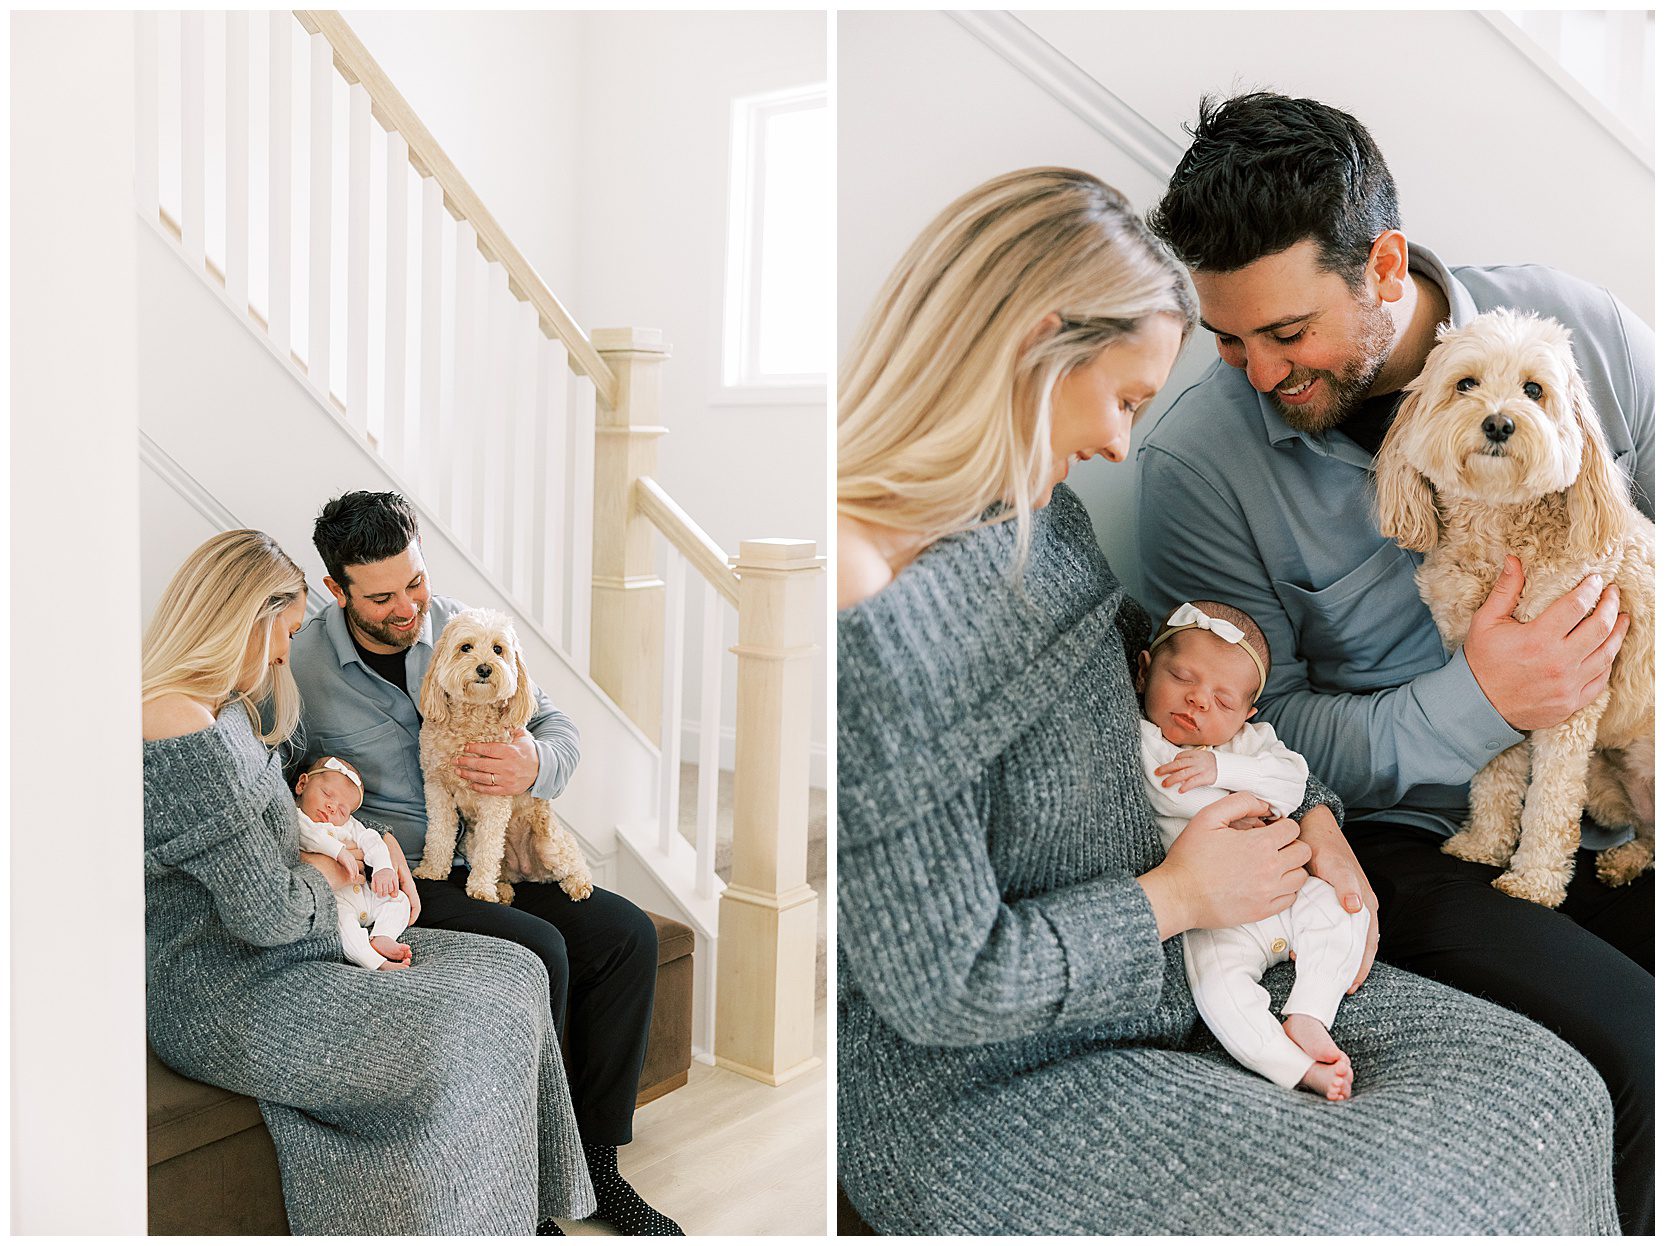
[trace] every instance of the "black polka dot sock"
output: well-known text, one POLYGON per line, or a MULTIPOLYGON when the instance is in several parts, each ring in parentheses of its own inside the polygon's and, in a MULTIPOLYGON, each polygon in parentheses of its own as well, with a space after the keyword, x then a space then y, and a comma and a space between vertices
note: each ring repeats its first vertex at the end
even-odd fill
POLYGON ((617 1164, 617 1146, 585 1142, 583 1149, 597 1200, 597 1209, 593 1216, 611 1225, 622 1235, 637 1236, 685 1236, 680 1226, 647 1204, 619 1172, 617 1164))
POLYGON ((565 1236, 564 1232, 553 1218, 546 1218, 539 1222, 536 1228, 536 1236, 565 1236))

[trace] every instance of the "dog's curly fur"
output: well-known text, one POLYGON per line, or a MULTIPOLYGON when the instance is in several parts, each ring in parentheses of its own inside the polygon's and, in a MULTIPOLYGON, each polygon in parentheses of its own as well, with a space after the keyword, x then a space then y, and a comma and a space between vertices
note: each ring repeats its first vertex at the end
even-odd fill
POLYGON ((1527 622, 1594 571, 1619 589, 1619 606, 1632 620, 1605 690, 1588 707, 1493 758, 1472 781, 1469 823, 1443 847, 1464 860, 1511 867, 1493 883, 1506 893, 1554 908, 1565 898, 1585 807, 1601 825, 1635 827, 1636 839, 1598 854, 1598 876, 1611 886, 1627 883, 1652 866, 1654 827, 1654 525, 1634 507, 1578 373, 1567 331, 1553 320, 1505 309, 1486 313, 1460 329, 1443 328, 1422 372, 1410 386, 1376 460, 1377 512, 1381 531, 1407 549, 1427 553, 1416 579, 1448 650, 1463 643, 1473 614, 1494 588, 1506 553, 1518 556, 1527 576, 1515 618, 1527 622), (1501 442, 1489 440, 1482 424, 1491 414, 1508 418, 1514 427, 1501 442), (1542 389, 1536 401, 1525 390, 1529 381, 1542 389))
POLYGON ((574 901, 591 895, 592 880, 584 855, 570 832, 558 822, 550 802, 524 793, 511 797, 478 793, 452 767, 468 743, 505 743, 533 717, 536 698, 510 619, 500 612, 477 609, 455 615, 442 631, 421 690, 420 760, 424 776, 428 824, 423 857, 415 876, 436 881, 450 875, 456 846, 459 812, 470 826, 462 848, 471 868, 465 889, 470 897, 489 902, 511 903, 514 881, 557 882, 574 901))

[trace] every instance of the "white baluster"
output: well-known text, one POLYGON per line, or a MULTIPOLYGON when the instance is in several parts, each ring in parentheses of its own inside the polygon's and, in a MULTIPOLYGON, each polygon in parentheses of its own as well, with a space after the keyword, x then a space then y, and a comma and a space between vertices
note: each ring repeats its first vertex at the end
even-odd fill
POLYGON ((476 462, 474 502, 475 530, 481 534, 480 559, 488 574, 502 581, 505 577, 505 491, 508 478, 508 447, 513 377, 507 364, 512 327, 513 296, 509 293, 507 272, 500 263, 488 264, 484 315, 487 339, 479 353, 486 369, 476 388, 479 408, 473 421, 482 452, 476 462))
POLYGON ((269 27, 269 162, 268 335, 284 362, 291 356, 291 295, 293 160, 292 145, 292 14, 282 10, 271 12, 269 27))
POLYGON ((322 33, 310 36, 310 172, 308 342, 307 374, 326 406, 330 398, 331 263, 333 148, 333 50, 322 33))
POLYGON ((721 681, 724 612, 722 599, 714 585, 706 582, 704 586, 704 606, 702 619, 699 748, 696 835, 696 893, 704 899, 714 894, 715 850, 717 835, 718 786, 720 781, 719 754, 722 688, 721 681))
POLYGON ((478 553, 478 533, 471 523, 475 465, 478 455, 476 380, 479 344, 480 281, 483 276, 483 262, 472 225, 459 220, 455 233, 455 324, 451 400, 446 430, 447 443, 455 450, 453 460, 449 465, 453 483, 451 522, 466 550, 478 553))
POLYGON ((159 220, 160 123, 158 46, 159 24, 155 11, 141 11, 136 14, 135 133, 136 145, 135 186, 136 207, 144 219, 154 226, 159 220))
POLYGON ((1649 73, 1649 40, 1653 17, 1647 10, 1615 10, 1608 13, 1606 23, 1611 53, 1609 80, 1613 85, 1616 107, 1625 123, 1635 128, 1640 136, 1651 145, 1654 131, 1649 73))
POLYGON ((682 682, 685 623, 685 604, 686 560, 667 543, 665 549, 666 565, 665 628, 660 751, 660 852, 667 857, 671 851, 672 837, 678 833, 680 780, 682 682))
POLYGON ((592 575, 594 527, 596 394, 589 377, 573 376, 571 434, 572 488, 568 530, 571 534, 570 656, 580 673, 589 672, 591 621, 592 575))
POLYGON ((247 316, 249 301, 249 170, 250 166, 249 97, 249 19, 246 11, 228 11, 225 17, 226 134, 226 293, 240 318, 247 316))
MULTIPOLYGON (((369 421, 370 315, 369 304, 370 247, 371 99, 361 82, 349 87, 348 159, 347 172, 348 187, 346 417, 360 438, 368 437, 369 421)), ((381 449, 385 459, 387 453, 385 439, 381 449)))
POLYGON ((396 132, 388 132, 386 150, 386 192, 387 206, 384 418, 382 428, 382 455, 395 471, 402 473, 410 457, 406 387, 409 253, 408 248, 409 159, 407 142, 396 132))
POLYGON ((532 572, 535 536, 536 426, 541 410, 538 376, 543 337, 536 308, 529 301, 516 305, 515 367, 517 379, 514 413, 514 442, 511 467, 511 505, 504 508, 509 517, 511 540, 510 589, 516 603, 533 603, 532 572))
POLYGON ((538 448, 539 478, 536 488, 538 507, 535 521, 539 538, 535 566, 538 585, 536 603, 541 621, 567 653, 572 653, 570 633, 564 622, 568 597, 564 576, 568 565, 566 509, 569 504, 571 487, 567 477, 569 424, 567 419, 569 379, 566 349, 558 340, 546 339, 540 350, 540 385, 542 397, 538 412, 538 448))
POLYGON ((422 220, 421 277, 420 413, 419 461, 425 464, 429 474, 428 485, 435 509, 442 517, 450 515, 451 467, 447 461, 448 449, 441 432, 444 405, 442 374, 443 223, 445 216, 442 187, 431 177, 421 181, 422 220))
POLYGON ((205 267, 205 159, 204 12, 185 11, 181 13, 180 64, 182 137, 181 150, 182 195, 181 210, 181 242, 188 256, 199 272, 205 267))

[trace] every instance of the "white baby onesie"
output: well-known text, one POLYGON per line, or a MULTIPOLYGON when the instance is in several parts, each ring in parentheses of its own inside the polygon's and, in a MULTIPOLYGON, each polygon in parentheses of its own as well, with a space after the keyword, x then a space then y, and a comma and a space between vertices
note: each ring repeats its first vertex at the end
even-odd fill
MULTIPOLYGON (((369 969, 378 969, 386 960, 370 943, 371 936, 397 938, 409 924, 410 902, 402 891, 386 898, 376 895, 358 868, 357 860, 348 853, 343 863, 355 874, 353 881, 334 890, 338 907, 338 920, 344 952, 351 961, 369 969)), ((320 853, 340 860, 344 847, 353 842, 363 851, 365 863, 374 871, 393 868, 391 857, 382 838, 351 816, 340 828, 328 822, 315 822, 297 807, 301 851, 320 853)))
MULTIPOLYGON (((1296 1086, 1313 1062, 1288 1036, 1270 1013, 1270 997, 1259 982, 1266 969, 1298 952, 1296 979, 1282 1013, 1311 1015, 1328 1027, 1362 960, 1369 926, 1368 913, 1348 914, 1328 883, 1310 877, 1298 893, 1294 907, 1255 923, 1219 929, 1184 932, 1185 970, 1200 1014, 1222 1046, 1244 1066, 1287 1088, 1296 1086)), ((1162 786, 1154 771, 1187 749, 1166 740, 1153 722, 1141 721, 1141 758, 1147 789, 1166 851, 1200 810, 1232 792, 1247 791, 1268 802, 1278 816, 1287 816, 1304 798, 1308 769, 1303 758, 1281 744, 1270 725, 1247 723, 1230 741, 1213 749, 1217 765, 1217 783, 1183 792, 1162 786)))

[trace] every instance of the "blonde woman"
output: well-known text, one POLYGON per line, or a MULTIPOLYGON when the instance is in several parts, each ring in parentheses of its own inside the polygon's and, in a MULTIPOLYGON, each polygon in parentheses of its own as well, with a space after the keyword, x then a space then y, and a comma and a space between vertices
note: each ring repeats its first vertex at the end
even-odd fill
POLYGON ((1375 903, 1338 828, 1339 803, 1315 782, 1291 819, 1260 825, 1268 808, 1248 793, 1225 798, 1193 818, 1165 856, 1142 791, 1132 662, 1149 637, 1148 618, 1106 567, 1082 505, 1062 483, 1076 461, 1127 458, 1132 419, 1161 387, 1196 316, 1186 277, 1115 191, 1084 172, 1033 168, 990 180, 944 210, 902 258, 852 347, 841 381, 839 487, 839 1167, 844 1192, 874 1228, 895 1233, 1584 1232, 1612 1222, 1606 1124, 1577 1117, 1602 1099, 1592 1072, 1567 1046, 1510 1012, 1366 960, 1334 1033, 1357 1067, 1356 1099, 1342 1106, 1280 1088, 1242 1069, 1198 1026, 1176 933, 1255 921, 1288 907, 1311 869, 1357 910, 1375 903))
POLYGON ((344 961, 331 888, 320 868, 299 860, 296 812, 272 746, 288 738, 299 719, 299 698, 287 667, 290 639, 303 620, 306 582, 296 564, 264 533, 244 529, 215 536, 193 553, 171 579, 145 637, 143 658, 147 1008, 149 1040, 162 1061, 189 1077, 256 1097, 277 1146, 289 1225, 295 1233, 531 1233, 541 1217, 587 1215, 593 1205, 547 1000, 545 971, 533 955, 505 941, 444 931, 410 931, 414 965, 403 974, 372 973, 344 961))

